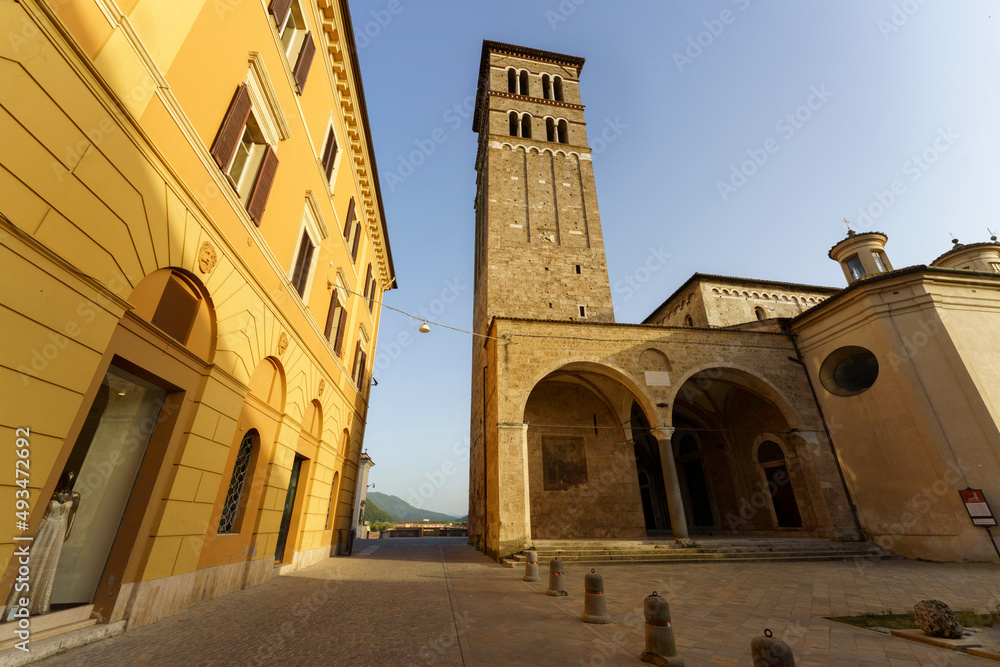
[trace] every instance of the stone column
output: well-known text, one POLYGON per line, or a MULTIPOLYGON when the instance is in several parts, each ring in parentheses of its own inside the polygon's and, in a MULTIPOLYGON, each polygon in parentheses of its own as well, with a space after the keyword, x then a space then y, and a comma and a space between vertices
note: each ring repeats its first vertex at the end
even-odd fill
POLYGON ((675 539, 683 539, 689 536, 684 510, 681 492, 678 479, 671 440, 674 429, 669 427, 661 427, 650 434, 657 439, 663 478, 667 499, 672 532, 675 539))
POLYGON ((505 556, 519 551, 529 544, 531 539, 530 496, 527 438, 528 423, 510 424, 500 423, 498 427, 498 472, 499 508, 499 556, 505 556))

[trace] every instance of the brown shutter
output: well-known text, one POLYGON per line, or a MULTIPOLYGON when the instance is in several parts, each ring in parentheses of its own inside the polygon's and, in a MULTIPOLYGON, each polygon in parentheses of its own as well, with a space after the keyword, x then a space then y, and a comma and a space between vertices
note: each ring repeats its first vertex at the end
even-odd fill
POLYGON ((328 315, 325 325, 324 334, 328 341, 331 339, 332 333, 334 316, 336 311, 337 299, 337 291, 335 288, 332 293, 328 315))
POLYGON ((346 319, 347 315, 346 308, 342 308, 340 317, 337 326, 337 330, 336 341, 334 347, 335 352, 338 357, 340 357, 342 353, 344 337, 346 330, 346 319))
POLYGON ((274 18, 277 26, 279 29, 284 22, 291 8, 292 0, 272 0, 270 4, 269 11, 274 18))
POLYGON ((331 176, 336 157, 337 146, 335 134, 331 128, 328 134, 327 144, 324 150, 322 161, 326 178, 329 183, 331 176))
POLYGON ((316 49, 315 43, 310 33, 307 33, 293 70, 293 77, 296 84, 298 95, 302 94, 308 74, 316 49))
POLYGON ((256 226, 260 226, 263 215, 278 165, 278 160, 272 147, 268 145, 248 202, 247 210, 256 226))
POLYGON ((353 362, 352 371, 352 379, 357 380, 357 374, 359 363, 361 359, 362 351, 362 345, 360 339, 356 345, 355 353, 353 362))
POLYGON ((364 387, 366 377, 367 357, 367 352, 362 352, 360 367, 359 372, 358 383, 359 389, 363 392, 365 388, 364 387))
POLYGON ((364 297, 367 300, 369 297, 369 292, 371 284, 372 278, 372 267, 371 263, 369 263, 365 280, 364 297))
POLYGON ((359 228, 356 233, 354 239, 352 250, 352 261, 356 262, 358 253, 360 238, 362 234, 362 230, 359 228))
POLYGON ((377 281, 373 279, 371 289, 371 293, 369 297, 368 306, 370 311, 372 310, 377 289, 377 281))
POLYGON ((344 236, 349 242, 352 223, 355 213, 355 199, 352 197, 349 204, 349 207, 345 222, 344 232, 344 236))
POLYGON ((239 86, 231 102, 211 148, 211 154, 221 169, 226 170, 231 162, 236 149, 240 141, 252 107, 252 102, 245 82, 239 86))

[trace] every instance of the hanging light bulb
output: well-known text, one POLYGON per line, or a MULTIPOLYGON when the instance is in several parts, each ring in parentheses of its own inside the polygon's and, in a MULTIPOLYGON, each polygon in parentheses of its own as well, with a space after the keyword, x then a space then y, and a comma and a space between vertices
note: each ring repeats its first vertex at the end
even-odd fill
POLYGON ((420 326, 418 330, 421 333, 428 333, 430 332, 430 328, 427 322, 425 320, 420 326))

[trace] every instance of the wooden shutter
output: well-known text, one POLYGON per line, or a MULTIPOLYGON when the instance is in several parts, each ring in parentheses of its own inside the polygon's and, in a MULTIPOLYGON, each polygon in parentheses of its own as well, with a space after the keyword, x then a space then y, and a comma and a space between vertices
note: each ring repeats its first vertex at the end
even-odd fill
POLYGON ((361 359, 362 351, 362 344, 360 340, 356 343, 356 348, 353 362, 352 371, 352 379, 357 380, 357 374, 359 363, 361 359))
POLYGON ((277 26, 279 29, 285 21, 291 9, 292 0, 272 0, 270 4, 269 11, 274 18, 277 26))
POLYGON ((359 225, 359 228, 355 234, 352 249, 352 261, 356 262, 358 253, 360 239, 362 232, 359 225))
POLYGON ((328 341, 330 340, 333 332, 334 318, 336 313, 337 299, 337 291, 335 288, 332 293, 328 315, 325 325, 324 334, 328 341))
POLYGON ((371 263, 369 263, 365 280, 364 297, 367 300, 369 297, 369 292, 372 279, 372 272, 373 272, 371 263))
POLYGON ((296 84, 298 95, 302 94, 309 70, 315 54, 316 48, 315 43, 311 35, 308 31, 307 33, 293 69, 293 77, 296 84))
POLYGON ((225 171, 229 167, 241 138, 252 108, 252 104, 246 84, 239 85, 231 102, 211 148, 211 154, 221 169, 225 171))
POLYGON ((327 140, 322 159, 322 163, 324 168, 324 172, 328 183, 332 175, 332 172, 336 157, 337 147, 336 138, 332 128, 329 129, 327 140))
POLYGON ((334 345, 334 349, 337 356, 340 357, 342 353, 344 337, 345 338, 347 313, 346 308, 342 308, 339 320, 337 324, 337 328, 336 341, 334 345))
POLYGON ((355 201, 353 196, 350 201, 348 211, 345 222, 344 232, 344 236, 346 240, 350 241, 350 235, 352 224, 355 214, 355 201))
POLYGON ((372 310, 377 289, 377 281, 373 279, 371 287, 371 292, 369 297, 368 306, 370 311, 372 310))
POLYGON ((362 352, 360 365, 358 379, 358 384, 359 390, 364 391, 364 387, 366 375, 367 357, 367 352, 362 352))
POLYGON ((278 166, 278 160, 272 147, 268 145, 259 171, 248 201, 247 210, 256 226, 260 226, 262 218, 278 166))

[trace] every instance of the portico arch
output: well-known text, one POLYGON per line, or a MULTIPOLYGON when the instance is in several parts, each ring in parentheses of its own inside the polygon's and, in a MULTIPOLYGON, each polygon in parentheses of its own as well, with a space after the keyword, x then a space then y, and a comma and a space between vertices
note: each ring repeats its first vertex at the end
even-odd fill
MULTIPOLYGON (((648 528, 657 529, 657 522, 647 522, 644 497, 652 503, 651 489, 676 488, 676 473, 660 469, 656 454, 667 441, 657 428, 661 418, 647 395, 627 373, 608 364, 578 359, 539 371, 521 404, 526 472, 528 488, 526 514, 531 538, 646 538, 648 528), (644 457, 641 477, 636 457, 640 449, 644 457)), ((677 506, 668 509, 659 502, 660 528, 673 527, 675 537, 687 537, 678 495, 677 506)))

